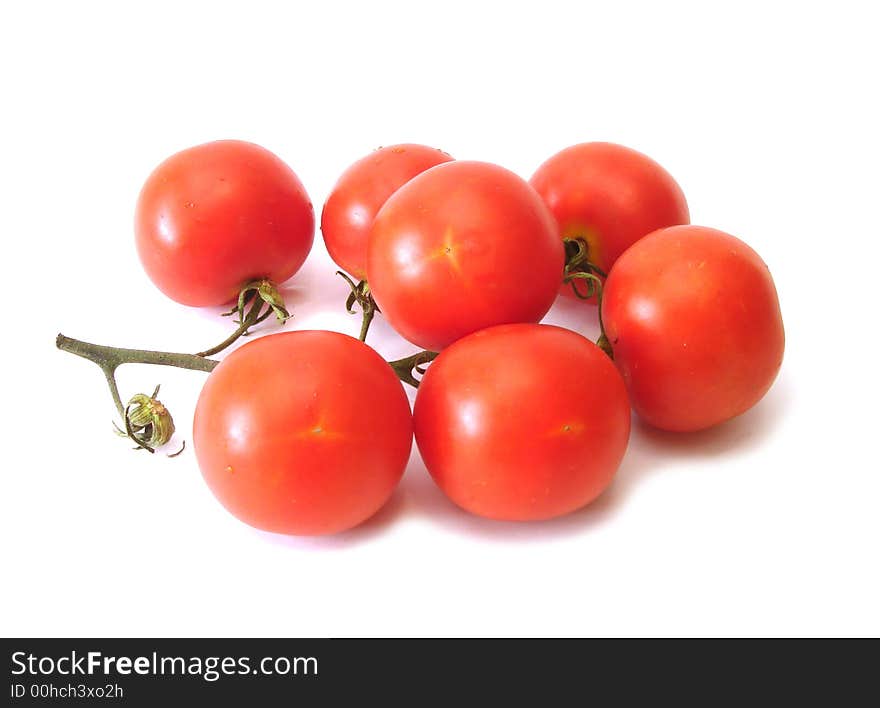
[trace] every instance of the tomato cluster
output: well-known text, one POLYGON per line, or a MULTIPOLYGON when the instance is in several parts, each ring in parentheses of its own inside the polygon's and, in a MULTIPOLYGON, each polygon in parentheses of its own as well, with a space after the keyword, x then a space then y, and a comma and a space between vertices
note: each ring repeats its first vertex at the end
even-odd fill
MULTIPOLYGON (((717 425, 750 409, 766 394, 782 364, 784 333, 777 295, 767 267, 747 244, 721 231, 689 224, 689 209, 681 188, 662 166, 635 150, 608 143, 587 143, 566 148, 546 161, 528 181, 497 165, 459 159, 420 144, 383 147, 353 164, 341 176, 324 205, 320 224, 328 253, 350 277, 353 301, 380 313, 405 339, 427 350, 419 355, 421 383, 394 361, 391 366, 364 342, 333 332, 304 331, 260 337, 226 357, 209 376, 196 408, 193 437, 199 466, 212 493, 238 518, 260 529, 291 534, 330 534, 350 528, 370 517, 386 502, 404 473, 414 436, 429 474, 452 501, 469 512, 493 519, 536 520, 560 516, 590 503, 610 484, 629 443, 631 410, 658 429, 686 432, 717 425), (540 323, 561 290, 598 307, 603 333, 598 345, 573 331, 540 323), (400 379, 419 386, 412 413, 400 379)), ((164 161, 146 182, 137 205, 136 244, 146 272, 165 294, 184 304, 202 306, 236 302, 243 331, 262 319, 259 299, 286 313, 273 286, 297 272, 311 248, 314 228, 313 208, 297 176, 276 156, 250 143, 223 141, 190 148, 164 161)))

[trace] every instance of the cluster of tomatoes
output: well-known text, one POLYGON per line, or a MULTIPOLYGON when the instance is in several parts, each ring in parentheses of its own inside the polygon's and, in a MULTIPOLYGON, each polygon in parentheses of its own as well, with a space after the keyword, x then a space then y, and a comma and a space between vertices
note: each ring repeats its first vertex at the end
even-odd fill
MULTIPOLYGON (((329 331, 300 331, 262 336, 231 353, 211 372, 197 403, 193 439, 200 469, 213 493, 236 517, 260 529, 289 534, 330 534, 366 521, 387 501, 404 473, 414 437, 429 473, 452 501, 470 512, 493 519, 538 520, 563 515, 591 502, 609 485, 626 451, 632 409, 649 424, 670 431, 693 431, 717 425, 751 408, 768 391, 782 363, 784 335, 777 295, 767 267, 749 245, 719 230, 689 225, 688 205, 678 184, 659 164, 632 149, 603 142, 572 146, 549 158, 528 181, 495 164, 456 160, 440 150, 413 144, 380 148, 352 165, 339 179, 322 210, 321 229, 331 258, 350 275, 351 299, 364 309, 363 340, 375 311, 409 342, 427 350, 415 360, 426 363, 412 412, 400 378, 418 385, 412 374, 402 376, 362 340, 329 331), (598 345, 572 330, 538 324, 561 290, 598 309, 602 335, 598 345)), ((162 163, 147 180, 137 204, 137 251, 150 278, 170 298, 193 307, 235 303, 244 327, 263 320, 261 297, 282 320, 287 314, 274 286, 296 274, 311 249, 315 225, 312 205, 296 174, 274 154, 249 142, 219 141, 182 151, 162 163)))

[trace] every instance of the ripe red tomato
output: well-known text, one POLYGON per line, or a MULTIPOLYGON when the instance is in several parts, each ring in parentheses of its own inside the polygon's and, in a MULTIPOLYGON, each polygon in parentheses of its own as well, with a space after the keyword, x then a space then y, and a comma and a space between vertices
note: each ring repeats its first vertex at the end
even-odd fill
POLYGON ((408 399, 391 367, 370 347, 346 335, 323 331, 301 331, 264 336, 231 353, 210 375, 200 395, 195 414, 193 439, 199 466, 211 491, 232 514, 246 523, 263 530, 296 535, 332 534, 351 528, 373 515, 389 498, 405 470, 412 443, 412 422, 408 399))
POLYGON ((503 167, 481 162, 455 161, 435 166, 411 180, 391 196, 374 219, 369 239, 367 271, 372 293, 386 319, 404 338, 426 349, 438 350, 465 335, 495 324, 539 321, 553 304, 562 274, 564 259, 563 247, 551 215, 536 192, 523 180, 503 167))
POLYGON ((670 431, 692 431, 710 427, 747 411, 765 395, 780 369, 784 348, 784 331, 776 289, 766 265, 754 251, 739 239, 717 230, 696 226, 679 226, 659 230, 640 240, 620 257, 608 277, 603 295, 602 310, 605 330, 612 347, 615 362, 626 382, 635 411, 650 424, 670 431))
POLYGON ((630 409, 623 381, 606 354, 580 334, 554 326, 527 324, 497 326, 466 336, 442 352, 428 369, 417 392, 414 414, 416 440, 424 461, 435 482, 456 504, 477 515, 504 520, 539 520, 564 515, 592 501, 609 485, 624 455, 630 431, 630 409))
POLYGON ((243 285, 255 279, 267 278, 277 284, 289 279, 302 265, 311 248, 314 234, 314 213, 306 191, 294 172, 275 155, 261 147, 247 142, 224 140, 201 145, 176 153, 159 165, 147 179, 137 202, 135 228, 137 250, 147 274, 160 290, 175 301, 191 306, 218 306, 235 299, 243 285))
POLYGON ((360 280, 366 279, 367 242, 370 226, 380 208, 394 192, 414 177, 433 166, 454 159, 441 150, 417 144, 401 144, 380 148, 351 165, 339 178, 323 208, 321 222, 321 228, 326 246, 331 257, 340 267, 360 280))
MULTIPOLYGON (((587 245, 589 261, 607 273, 621 254, 640 238, 657 229, 669 226, 689 223, 689 211, 683 192, 668 172, 648 157, 632 149, 611 143, 593 142, 571 146, 551 157, 539 167, 530 181, 551 209, 563 238, 582 239, 587 245)), ((563 292, 573 295, 570 285, 563 285, 563 292)))

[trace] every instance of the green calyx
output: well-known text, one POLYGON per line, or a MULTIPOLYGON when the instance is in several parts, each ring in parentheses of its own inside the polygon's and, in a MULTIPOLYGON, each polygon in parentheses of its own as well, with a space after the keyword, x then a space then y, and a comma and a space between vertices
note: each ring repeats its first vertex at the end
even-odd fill
POLYGON ((564 238, 564 242, 566 259, 563 274, 563 283, 571 285, 574 294, 581 299, 590 299, 598 294, 606 274, 603 270, 589 260, 589 245, 583 238, 564 238))
POLYGON ((279 322, 283 325, 291 316, 276 285, 270 280, 264 278, 251 281, 243 286, 239 293, 236 305, 222 316, 230 316, 237 315, 235 323, 239 326, 233 333, 219 344, 200 352, 195 356, 206 357, 214 355, 225 349, 239 338, 249 334, 252 327, 264 321, 274 314, 279 322))
POLYGON ((415 388, 419 387, 421 378, 416 378, 416 372, 422 377, 426 371, 424 365, 429 363, 437 357, 439 353, 425 350, 405 358, 388 362, 401 381, 415 388))
POLYGON ((267 279, 259 279, 246 284, 240 293, 237 305, 229 314, 238 313, 240 323, 245 319, 244 308, 250 299, 257 297, 270 308, 280 323, 284 324, 291 316, 287 310, 281 295, 274 283, 267 279))
POLYGON ((144 449, 153 454, 157 448, 169 442, 175 431, 175 425, 169 410, 157 398, 160 386, 156 386, 152 395, 140 394, 133 395, 124 409, 124 418, 125 430, 123 431, 116 427, 117 434, 129 438, 138 446, 134 449, 144 449))
POLYGON ((359 339, 365 342, 370 325, 374 317, 375 313, 380 312, 378 305, 372 295, 369 284, 366 280, 361 280, 356 283, 349 275, 342 271, 336 271, 336 274, 343 278, 349 286, 350 291, 345 304, 346 310, 350 313, 354 313, 354 306, 356 302, 361 309, 362 315, 362 321, 359 339))
POLYGON ((589 245, 583 238, 564 238, 564 242, 566 258, 563 275, 563 283, 571 285, 573 293, 580 299, 587 300, 596 297, 598 308, 598 318, 601 335, 595 344, 612 359, 614 358, 611 344, 606 334, 602 314, 602 300, 604 281, 608 276, 605 272, 589 260, 589 245))

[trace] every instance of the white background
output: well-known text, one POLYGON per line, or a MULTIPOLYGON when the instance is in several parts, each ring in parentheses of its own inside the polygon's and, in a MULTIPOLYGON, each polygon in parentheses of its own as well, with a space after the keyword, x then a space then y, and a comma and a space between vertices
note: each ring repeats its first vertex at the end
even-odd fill
MULTIPOLYGON (((0 626, 6 635, 807 635, 880 633, 878 430, 878 138, 876 25, 867 14, 872 3, 455 3, 417 3, 4 3, 0 18, 3 339, 2 356, 0 511, 3 575, 0 626), (669 169, 686 191, 694 222, 722 228, 750 242, 769 264, 779 290, 788 335, 786 358, 776 386, 756 409, 724 427, 695 436, 668 435, 635 425, 630 449, 612 490, 587 509, 559 521, 521 526, 483 521, 456 510, 434 486, 416 455, 389 506, 361 529, 330 539, 296 539, 253 531, 227 514, 204 487, 191 449, 175 460, 135 452, 109 432, 113 407, 97 367, 53 349, 56 332, 109 344, 193 351, 222 338, 229 321, 166 300, 143 275, 133 246, 132 209, 142 181, 160 159, 191 144, 228 136, 259 142, 289 162, 306 185, 318 211, 343 168, 378 145, 411 140, 441 147, 457 157, 497 161, 527 177, 542 160, 568 144, 603 138, 645 151, 669 169)), ((340 308, 346 292, 318 237, 310 259, 286 291, 295 316, 287 328, 327 328, 355 334, 359 321, 340 308)), ((185 439, 203 374, 129 366, 121 371, 124 396, 159 383, 185 439)), ((595 334, 591 310, 560 302, 547 319, 595 334)), ((413 351, 378 318, 370 340, 387 357, 413 351)))

